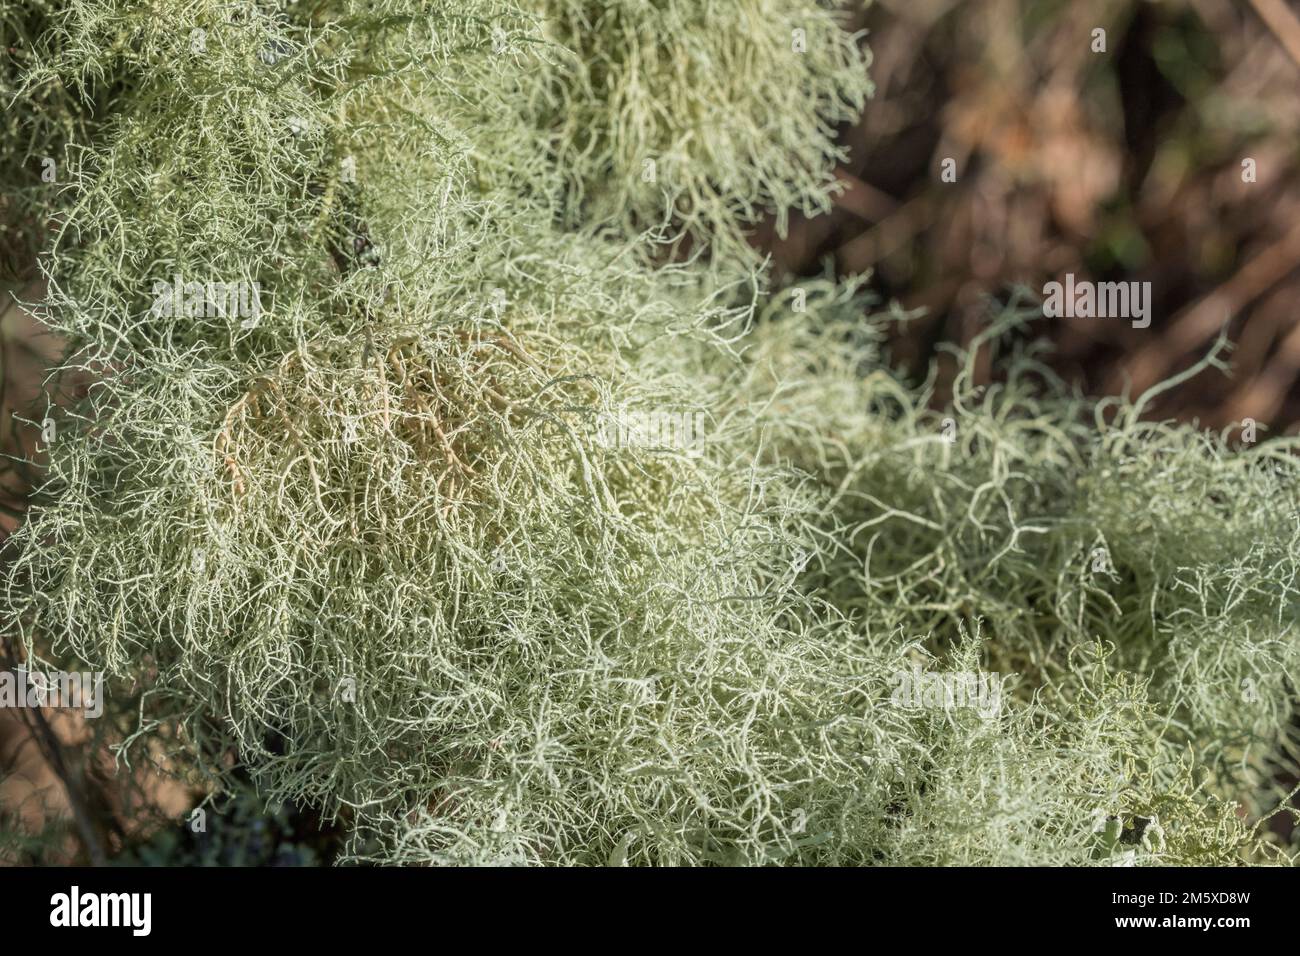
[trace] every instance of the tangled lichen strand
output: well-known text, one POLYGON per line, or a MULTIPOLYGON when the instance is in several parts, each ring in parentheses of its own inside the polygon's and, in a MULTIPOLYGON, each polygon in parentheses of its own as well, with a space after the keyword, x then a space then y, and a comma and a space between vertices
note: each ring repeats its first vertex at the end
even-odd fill
MULTIPOLYGON (((491 445, 507 432, 508 419, 545 414, 527 401, 556 381, 509 334, 489 335, 469 330, 443 329, 424 342, 411 335, 396 341, 334 350, 308 348, 288 355, 272 373, 257 377, 226 413, 214 447, 229 480, 235 507, 250 493, 282 495, 293 471, 304 471, 323 520, 330 524, 349 523, 357 529, 359 506, 362 518, 373 517, 369 493, 355 498, 356 485, 404 489, 411 480, 421 484, 416 496, 428 499, 444 516, 473 490, 475 479, 492 464, 486 457, 491 445), (379 470, 354 473, 349 464, 355 458, 379 470), (326 503, 326 489, 345 493, 326 503), (355 367, 340 364, 355 357, 355 367)), ((574 405, 593 405, 573 397, 574 405)))

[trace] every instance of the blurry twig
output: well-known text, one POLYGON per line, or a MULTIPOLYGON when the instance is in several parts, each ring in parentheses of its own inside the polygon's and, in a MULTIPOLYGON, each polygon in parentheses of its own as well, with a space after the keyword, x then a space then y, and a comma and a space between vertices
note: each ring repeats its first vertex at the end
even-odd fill
POLYGON ((1262 20, 1275 35, 1296 64, 1300 66, 1300 18, 1280 0, 1250 0, 1251 5, 1262 20))
POLYGON ((936 205, 930 196, 922 195, 909 201, 893 214, 864 233, 843 244, 838 251, 843 269, 850 272, 865 272, 882 258, 904 245, 932 224, 936 214, 936 205))
POLYGON ((889 195, 865 182, 840 166, 835 171, 836 178, 845 188, 833 198, 836 206, 846 210, 869 222, 878 222, 893 214, 898 209, 898 202, 889 195))
POLYGON ((1300 265, 1300 225, 1288 234, 1249 260, 1229 279, 1211 292, 1197 300, 1175 317, 1166 333, 1133 353, 1107 387, 1111 393, 1119 393, 1126 378, 1137 392, 1141 392, 1166 375, 1169 369, 1183 354, 1208 340, 1225 322, 1300 265))
MULTIPOLYGON (((91 803, 83 787, 84 777, 79 771, 69 767, 63 757, 63 746, 39 707, 23 709, 22 715, 32 739, 36 744, 47 764, 63 785, 75 827, 93 866, 103 866, 107 861, 107 854, 90 809, 91 803)), ((18 663, 18 656, 12 652, 7 639, 0 637, 0 663, 10 667, 18 663)))

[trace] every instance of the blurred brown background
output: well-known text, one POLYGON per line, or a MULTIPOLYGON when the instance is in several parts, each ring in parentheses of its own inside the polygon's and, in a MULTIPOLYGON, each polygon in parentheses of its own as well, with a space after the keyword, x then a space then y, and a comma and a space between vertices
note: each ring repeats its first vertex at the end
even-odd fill
POLYGON ((832 216, 795 222, 787 239, 764 238, 778 268, 792 274, 819 274, 828 259, 841 274, 874 270, 873 288, 927 314, 896 334, 892 354, 906 368, 923 375, 940 341, 968 342, 987 319, 987 298, 1022 283, 1035 292, 1068 273, 1096 281, 1150 281, 1154 301, 1150 328, 1138 329, 1119 319, 1037 319, 1029 333, 1052 341, 1058 370, 1090 394, 1136 393, 1203 357, 1226 322, 1233 344, 1231 377, 1211 369, 1163 397, 1151 413, 1221 428, 1251 416, 1274 435, 1300 428, 1300 82, 1300 15, 1285 0, 1078 0, 880 0, 854 18, 872 51, 876 94, 861 121, 841 134, 850 156, 839 173, 846 187, 832 216), (957 182, 943 183, 939 172, 946 157, 956 161, 957 182), (1254 159, 1257 182, 1243 182, 1245 159, 1254 159), (1105 30, 1105 52, 1094 52, 1094 29, 1105 30))

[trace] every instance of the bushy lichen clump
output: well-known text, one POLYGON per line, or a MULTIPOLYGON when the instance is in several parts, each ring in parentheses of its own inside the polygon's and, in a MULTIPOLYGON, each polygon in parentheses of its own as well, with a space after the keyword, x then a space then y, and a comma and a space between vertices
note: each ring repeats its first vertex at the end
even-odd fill
POLYGON ((680 229, 730 251, 744 250, 743 231, 768 212, 781 220, 795 207, 809 214, 828 210, 833 177, 829 160, 841 156, 834 127, 857 116, 870 90, 864 50, 841 26, 845 11, 821 0, 743 0, 722 4, 682 0, 653 4, 638 0, 598 3, 587 0, 536 0, 529 5, 542 19, 544 35, 559 45, 550 69, 536 72, 528 103, 566 180, 569 215, 613 220, 632 230, 656 225, 672 213, 680 229))
POLYGON ((1279 537, 1258 501, 1221 536, 1181 504, 1183 492, 1281 494, 1293 461, 1283 450, 1236 458, 1185 429, 1144 430, 1128 407, 1112 423, 1051 385, 1031 389, 1027 356, 998 390, 961 393, 953 445, 920 395, 882 370, 855 286, 811 286, 802 316, 778 295, 754 324, 752 294, 720 277, 744 272, 740 232, 764 208, 821 204, 835 157, 829 130, 866 92, 860 52, 820 5, 387 3, 266 6, 71 2, 51 15, 55 41, 27 85, 108 83, 119 92, 69 169, 70 221, 49 256, 48 322, 70 342, 66 374, 94 371, 88 398, 63 416, 30 521, 10 539, 5 616, 30 653, 109 669, 141 738, 174 724, 217 783, 234 755, 270 800, 302 799, 355 827, 354 857, 405 862, 1090 863, 1131 851, 1158 863, 1231 862, 1267 852, 1233 807, 1290 712, 1293 538, 1279 537), (912 666, 993 674, 1008 696, 997 714, 899 705, 891 691, 912 666), (611 442, 606 423, 631 409, 685 411, 708 427, 689 445, 611 442), (713 242, 712 260, 659 265, 664 210, 672 226, 713 242), (1212 688, 1254 675, 1261 709, 1235 707, 1212 688), (1082 564, 1100 540, 1117 572, 1099 579, 1082 564), (1214 660, 1207 642, 1222 627, 1234 638, 1214 660), (657 154, 656 183, 640 177, 646 151, 657 154))
MULTIPOLYGON (((1285 795, 1269 789, 1270 759, 1294 745, 1290 722, 1300 663, 1293 625, 1300 607, 1300 524, 1295 520, 1300 463, 1295 440, 1276 439, 1256 448, 1233 446, 1229 438, 1139 418, 1147 395, 1134 402, 1088 402, 1071 394, 1023 347, 1000 359, 1007 375, 989 388, 969 387, 974 355, 966 355, 952 409, 933 413, 877 368, 874 341, 844 309, 845 291, 811 287, 806 320, 767 322, 756 333, 746 390, 770 397, 771 455, 812 476, 831 501, 816 532, 825 544, 804 576, 803 587, 856 621, 890 621, 908 633, 929 634, 933 647, 948 647, 971 617, 983 620, 988 631, 986 667, 1021 676, 1023 692, 1065 698, 1077 692, 1074 653, 1098 641, 1108 649, 1109 669, 1141 676, 1150 705, 1150 736, 1173 752, 1192 753, 1196 765, 1257 814, 1272 813, 1285 795)), ((1023 319, 1022 308, 1013 303, 993 319, 976 346, 991 349, 1023 319)), ((1217 351, 1188 376, 1219 364, 1217 351)), ((788 311, 788 302, 775 302, 772 312, 788 311)))
MULTIPOLYGON (((0 104, 0 285, 27 282, 35 272, 36 255, 60 206, 56 183, 67 159, 66 148, 72 143, 85 139, 93 125, 93 114, 60 83, 27 83, 31 71, 49 57, 58 40, 50 34, 50 16, 58 0, 31 0, 25 3, 0 3, 0 104)), ((83 92, 89 101, 96 101, 105 95, 104 89, 92 84, 83 92)))

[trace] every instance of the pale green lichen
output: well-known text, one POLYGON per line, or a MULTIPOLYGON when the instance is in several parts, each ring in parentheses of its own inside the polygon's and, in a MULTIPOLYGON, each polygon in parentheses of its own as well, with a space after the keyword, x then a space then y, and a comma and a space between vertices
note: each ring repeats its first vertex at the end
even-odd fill
MULTIPOLYGON (((826 544, 805 576, 804 587, 858 621, 892 621, 910 633, 931 634, 931 647, 943 649, 973 616, 985 621, 991 668, 1022 675, 1024 692, 1070 693, 1073 650, 1098 641, 1107 646, 1113 669, 1142 675, 1151 701, 1150 730, 1212 775, 1219 795, 1240 800, 1259 817, 1273 812, 1286 794, 1273 790, 1269 761, 1294 746, 1290 721, 1300 657, 1293 624, 1300 601, 1296 580, 1300 535, 1295 519, 1300 462, 1294 441, 1276 439, 1255 448, 1232 448, 1224 437, 1138 418, 1144 401, 1091 403, 1069 393, 1028 349, 1014 349, 997 363, 1006 373, 986 388, 969 387, 975 353, 965 355, 952 408, 935 413, 874 364, 876 344, 842 313, 844 291, 809 288, 811 315, 767 323, 757 334, 748 390, 773 396, 768 409, 774 457, 811 475, 832 499, 818 532, 826 544)), ((1024 317, 1016 304, 992 317, 976 347, 993 349, 1024 317)), ((1189 373, 1203 373, 1219 360, 1212 357, 1189 373)))
MULTIPOLYGON (((68 222, 50 253, 46 321, 70 343, 63 375, 94 374, 86 399, 63 413, 30 519, 8 542, 3 622, 36 660, 85 662, 115 677, 114 715, 140 746, 164 733, 216 787, 235 760, 268 800, 310 802, 353 828, 352 858, 415 863, 1108 863, 1131 848, 1141 863, 1225 863, 1274 857, 1257 824, 1278 802, 1260 770, 1288 743, 1294 669, 1294 525, 1294 454, 1285 441, 1241 454, 1190 429, 1141 422, 1132 403, 1107 416, 1061 387, 1028 351, 1009 356, 999 385, 976 391, 964 376, 946 414, 885 368, 879 320, 863 321, 861 283, 814 282, 776 295, 720 280, 761 211, 825 202, 832 130, 867 90, 860 52, 820 4, 650 5, 327 3, 277 13, 270 4, 72 2, 51 11, 52 50, 24 81, 120 90, 74 153, 68 222), (996 714, 898 704, 890 689, 913 666, 1005 677, 1006 698, 996 714), (601 424, 627 408, 691 413, 706 425, 692 447, 612 446, 601 424), (157 284, 259 284, 260 312, 169 310, 157 284), (714 244, 715 261, 661 264, 676 228, 714 244), (662 159, 655 184, 639 178, 647 149, 662 159), (1091 571, 1099 547, 1114 570, 1091 571)), ((991 348, 1017 314, 1009 308, 979 344, 991 348)))
POLYGON ((529 73, 528 104, 565 181, 569 221, 610 221, 631 232, 665 223, 719 250, 744 253, 746 231, 765 215, 775 215, 782 230, 791 209, 810 214, 827 211, 834 184, 833 165, 845 155, 835 136, 837 125, 856 118, 871 90, 866 49, 841 27, 846 14, 837 4, 812 0, 741 0, 723 5, 684 0, 659 3, 634 0, 594 3, 587 0, 534 0, 527 5, 541 17, 545 36, 559 46, 547 68, 529 73))

